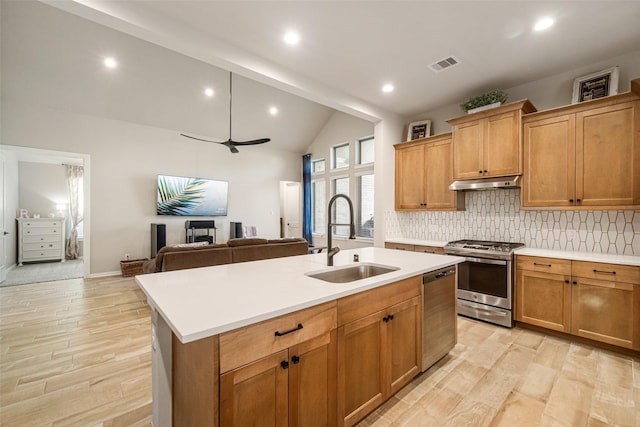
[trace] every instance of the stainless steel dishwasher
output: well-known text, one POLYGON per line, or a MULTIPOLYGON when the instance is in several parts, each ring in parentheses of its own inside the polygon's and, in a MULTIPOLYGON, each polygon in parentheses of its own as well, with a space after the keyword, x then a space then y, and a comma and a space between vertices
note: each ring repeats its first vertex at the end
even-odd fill
POLYGON ((457 289, 456 266, 454 265, 423 274, 423 287, 422 291, 423 301, 422 344, 422 370, 425 371, 448 353, 455 345, 457 341, 456 287, 457 289))

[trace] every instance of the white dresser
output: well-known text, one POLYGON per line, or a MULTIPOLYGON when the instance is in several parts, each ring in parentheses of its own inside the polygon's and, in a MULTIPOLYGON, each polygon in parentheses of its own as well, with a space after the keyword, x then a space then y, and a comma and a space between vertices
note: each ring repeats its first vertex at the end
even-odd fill
POLYGON ((18 264, 23 266, 23 262, 53 261, 56 260, 65 261, 65 218, 18 218, 18 264))

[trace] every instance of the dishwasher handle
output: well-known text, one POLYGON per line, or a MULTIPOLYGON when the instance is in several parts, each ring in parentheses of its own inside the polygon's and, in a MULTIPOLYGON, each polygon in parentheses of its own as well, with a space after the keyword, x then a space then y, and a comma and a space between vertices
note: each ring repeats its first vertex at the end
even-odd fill
POLYGON ((447 276, 454 275, 456 271, 455 266, 450 266, 423 274, 423 278, 422 282, 423 284, 431 282, 438 280, 447 276))

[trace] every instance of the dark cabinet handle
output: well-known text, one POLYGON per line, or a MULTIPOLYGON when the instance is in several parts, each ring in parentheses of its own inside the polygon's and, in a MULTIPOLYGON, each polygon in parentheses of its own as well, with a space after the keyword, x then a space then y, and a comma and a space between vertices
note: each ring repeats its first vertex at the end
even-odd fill
POLYGON ((291 360, 294 364, 298 364, 300 361, 300 357, 296 355, 292 356, 291 360))
POLYGON ((569 202, 572 203, 575 201, 573 199, 569 199, 569 202))
POLYGON ((535 262, 533 264, 537 266, 550 267, 552 267, 552 264, 539 263, 535 262))
POLYGON ((288 361, 284 360, 285 361, 282 361, 280 365, 281 365, 282 369, 288 369, 289 365, 288 361))
POLYGON ((483 171, 485 175, 486 174, 489 172, 486 170, 483 171))
POLYGON ((577 285, 577 281, 573 281, 572 283, 573 285, 577 285))
POLYGON ((571 282, 569 280, 565 280, 565 283, 568 284, 571 282))
POLYGON ((610 271, 598 270, 594 269, 593 272, 595 273, 608 274, 615 275, 616 273, 616 271, 610 271))
POLYGON ((483 171, 481 170, 480 169, 478 173, 481 174, 482 174, 483 171))
POLYGON ((303 329, 303 325, 300 323, 299 323, 296 328, 283 332, 276 331, 274 335, 278 337, 281 336, 294 332, 298 330, 303 329))
POLYGON ((394 316, 392 315, 387 315, 389 316, 385 316, 382 320, 386 323, 392 320, 393 320, 394 316))
POLYGON ((581 202, 581 199, 576 199, 576 202, 579 203, 581 202))

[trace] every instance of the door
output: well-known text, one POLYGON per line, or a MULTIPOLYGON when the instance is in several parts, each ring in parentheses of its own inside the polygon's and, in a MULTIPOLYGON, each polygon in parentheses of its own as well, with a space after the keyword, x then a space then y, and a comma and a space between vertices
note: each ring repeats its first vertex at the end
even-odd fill
POLYGON ((518 269, 516 279, 516 320, 526 323, 564 332, 571 333, 571 285, 568 276, 543 272, 529 271, 518 269))
POLYGON ((484 128, 482 119, 469 122, 454 126, 453 131, 453 179, 460 179, 481 178, 483 175, 483 148, 484 128))
POLYGON ((420 324, 422 320, 421 311, 420 296, 396 305, 387 310, 385 333, 386 348, 389 356, 388 364, 384 367, 388 372, 388 389, 387 396, 394 394, 413 379, 421 370, 421 337, 420 324))
POLYGON ((575 197, 575 114, 569 114, 561 116, 527 123, 523 125, 525 159, 523 171, 522 202, 522 207, 545 207, 550 206, 561 207, 574 205, 575 197))
POLYGON ((424 188, 425 182, 425 144, 420 144, 407 147, 396 148, 395 199, 395 206, 396 210, 403 210, 424 209, 426 201, 424 188))
POLYGON ((456 192, 449 190, 448 187, 452 181, 452 172, 451 139, 426 145, 426 180, 426 187, 425 191, 426 195, 427 206, 429 210, 438 210, 455 208, 455 200, 456 192))
POLYGON ((221 375, 220 380, 220 426, 255 426, 274 427, 279 426, 286 427, 288 423, 288 369, 289 365, 288 350, 284 350, 221 375))
POLYGON ((284 237, 302 237, 301 219, 301 184, 298 182, 285 182, 283 192, 283 209, 284 237))
POLYGON ((5 196, 4 173, 4 156, 0 155, 0 284, 6 280, 6 249, 5 247, 6 241, 5 237, 7 233, 5 225, 5 196))
POLYGON ((520 168, 521 151, 520 142, 519 117, 520 111, 515 111, 487 118, 485 125, 485 133, 483 157, 484 168, 483 172, 485 176, 497 176, 515 175, 521 173, 520 168))

